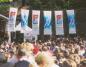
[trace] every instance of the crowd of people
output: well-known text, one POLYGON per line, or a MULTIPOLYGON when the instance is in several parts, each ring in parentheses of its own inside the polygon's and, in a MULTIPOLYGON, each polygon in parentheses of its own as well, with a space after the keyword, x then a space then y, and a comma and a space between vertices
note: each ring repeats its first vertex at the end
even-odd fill
POLYGON ((36 43, 34 42, 24 42, 20 44, 18 43, 14 43, 14 42, 9 44, 8 42, 4 41, 0 46, 0 67, 6 67, 4 66, 9 67, 86 67, 86 40, 82 38, 78 38, 76 37, 74 38, 58 38, 54 40, 40 41, 42 40, 37 41, 36 43))

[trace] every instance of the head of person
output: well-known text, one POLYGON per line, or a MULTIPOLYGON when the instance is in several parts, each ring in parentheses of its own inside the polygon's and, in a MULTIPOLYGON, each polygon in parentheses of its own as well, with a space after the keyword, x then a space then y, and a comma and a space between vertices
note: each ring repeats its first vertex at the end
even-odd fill
POLYGON ((50 56, 45 53, 42 53, 42 52, 38 54, 35 58, 36 61, 39 67, 49 67, 54 63, 54 59, 50 56))
POLYGON ((68 60, 63 62, 63 67, 77 67, 77 65, 73 60, 69 59, 66 59, 68 60))
POLYGON ((48 49, 48 47, 47 46, 43 46, 42 49, 43 51, 47 51, 48 49))
POLYGON ((81 62, 81 66, 79 67, 86 67, 86 60, 84 60, 81 62))
POLYGON ((25 52, 26 55, 29 55, 33 53, 34 46, 32 45, 34 44, 28 43, 21 43, 23 44, 19 44, 21 45, 19 46, 22 51, 25 52))
POLYGON ((25 52, 20 49, 17 51, 17 58, 19 59, 23 56, 25 56, 25 52))

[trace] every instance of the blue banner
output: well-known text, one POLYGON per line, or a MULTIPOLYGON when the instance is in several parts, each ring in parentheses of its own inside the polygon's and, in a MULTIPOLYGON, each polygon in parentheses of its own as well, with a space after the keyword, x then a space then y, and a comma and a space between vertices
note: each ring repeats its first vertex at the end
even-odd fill
POLYGON ((29 10, 21 9, 21 27, 25 29, 26 27, 27 29, 28 23, 28 18, 29 10))
POLYGON ((51 22, 51 11, 44 11, 44 34, 47 35, 51 35, 52 33, 51 27, 52 29, 51 22))
POLYGON ((69 34, 76 34, 76 28, 75 21, 75 17, 74 10, 67 10, 67 14, 69 26, 69 34))

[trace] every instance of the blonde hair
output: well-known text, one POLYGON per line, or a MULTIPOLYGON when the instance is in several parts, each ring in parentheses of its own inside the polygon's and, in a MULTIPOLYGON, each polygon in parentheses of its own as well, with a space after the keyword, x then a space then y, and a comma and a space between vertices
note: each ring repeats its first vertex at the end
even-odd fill
POLYGON ((44 67, 51 67, 51 66, 54 62, 54 61, 53 57, 52 57, 45 52, 40 52, 36 57, 35 59, 38 65, 44 65, 44 67))
POLYGON ((34 48, 33 44, 26 42, 28 43, 23 43, 19 45, 19 49, 21 49, 21 51, 25 52, 26 55, 32 54, 32 52, 34 48))
POLYGON ((75 61, 77 63, 75 64, 80 64, 80 58, 78 54, 70 54, 69 58, 70 56, 70 60, 71 59, 75 61))
POLYGON ((77 67, 77 64, 75 63, 76 62, 70 59, 67 59, 67 60, 63 62, 63 66, 66 67, 77 67))

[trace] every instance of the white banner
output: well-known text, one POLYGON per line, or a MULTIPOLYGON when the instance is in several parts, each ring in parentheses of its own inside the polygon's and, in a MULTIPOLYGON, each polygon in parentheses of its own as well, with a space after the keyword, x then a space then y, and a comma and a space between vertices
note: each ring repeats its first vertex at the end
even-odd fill
POLYGON ((69 10, 65 11, 67 12, 68 21, 69 27, 69 34, 76 34, 76 30, 75 19, 75 15, 74 10, 69 10))
POLYGON ((28 24, 28 22, 29 10, 23 9, 21 9, 21 27, 26 30, 27 30, 28 24))
POLYGON ((33 34, 35 35, 39 35, 39 28, 40 16, 40 11, 34 10, 32 12, 32 26, 33 34))
POLYGON ((63 22, 63 11, 55 11, 55 19, 56 31, 56 35, 64 35, 64 31, 63 22))
POLYGON ((44 11, 44 35, 51 35, 52 34, 52 30, 51 21, 51 11, 44 11))
POLYGON ((15 8, 10 8, 9 15, 9 20, 7 24, 7 31, 11 31, 9 32, 15 31, 15 25, 16 23, 17 11, 19 9, 15 8))

